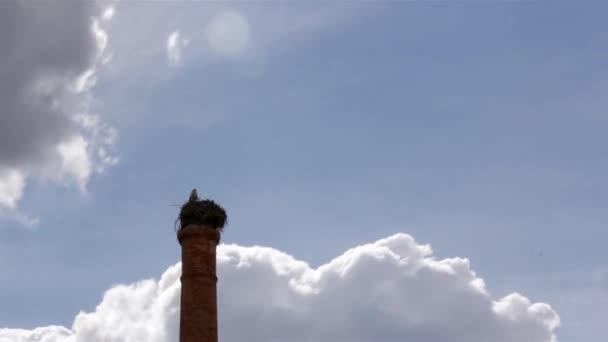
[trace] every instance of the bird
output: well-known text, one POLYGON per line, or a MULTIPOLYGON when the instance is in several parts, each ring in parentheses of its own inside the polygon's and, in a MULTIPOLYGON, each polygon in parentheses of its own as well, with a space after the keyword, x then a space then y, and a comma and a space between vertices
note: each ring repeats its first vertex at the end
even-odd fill
POLYGON ((189 199, 189 202, 195 202, 199 200, 199 199, 196 188, 194 188, 191 192, 189 199))

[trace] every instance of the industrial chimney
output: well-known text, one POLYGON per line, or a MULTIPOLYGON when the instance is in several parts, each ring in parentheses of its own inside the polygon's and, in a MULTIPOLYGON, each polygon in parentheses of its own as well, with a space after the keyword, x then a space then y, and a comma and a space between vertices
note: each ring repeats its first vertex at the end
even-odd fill
POLYGON ((194 189, 188 201, 182 206, 179 217, 179 227, 177 233, 177 237, 182 249, 181 301, 180 318, 180 342, 218 342, 218 337, 216 255, 216 248, 220 240, 220 236, 227 219, 225 210, 211 200, 199 200, 196 189, 194 189))

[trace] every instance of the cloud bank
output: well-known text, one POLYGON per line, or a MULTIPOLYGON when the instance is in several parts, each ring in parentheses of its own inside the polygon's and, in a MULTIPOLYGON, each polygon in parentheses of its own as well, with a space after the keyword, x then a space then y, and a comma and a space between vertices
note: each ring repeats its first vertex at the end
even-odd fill
POLYGON ((98 66, 107 60, 106 50, 108 39, 100 24, 104 11, 101 5, 92 1, 68 1, 36 2, 9 0, 0 2, 0 89, 0 211, 15 210, 30 177, 36 177, 46 181, 74 185, 83 191, 92 174, 100 172, 117 161, 108 151, 116 136, 116 131, 90 112, 91 88, 94 84, 98 66))
MULTIPOLYGON (((244 247, 236 245, 221 245, 218 250, 220 337, 222 341, 389 341, 535 342, 555 341, 555 330, 559 324, 559 317, 548 304, 536 303, 517 293, 494 300, 486 290, 483 281, 471 270, 468 260, 462 258, 434 259, 431 246, 418 244, 410 235, 398 234, 372 243, 356 247, 316 269, 306 263, 275 249, 263 247, 244 247)), ((177 341, 178 335, 180 280, 181 264, 177 263, 164 272, 159 281, 145 280, 129 285, 118 285, 108 290, 94 312, 78 314, 71 328, 52 326, 30 330, 0 329, 0 342, 50 341, 85 342, 97 341, 114 342, 154 342, 177 341)))

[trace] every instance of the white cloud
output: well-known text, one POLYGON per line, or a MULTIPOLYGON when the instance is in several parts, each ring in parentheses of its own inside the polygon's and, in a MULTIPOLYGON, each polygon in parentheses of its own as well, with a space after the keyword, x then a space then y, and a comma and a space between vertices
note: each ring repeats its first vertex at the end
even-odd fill
POLYGON ((0 207, 4 207, 6 208, 13 209, 17 206, 17 201, 21 198, 25 185, 25 180, 23 175, 17 170, 6 170, 0 173, 0 207))
POLYGON ((93 172, 103 170, 118 160, 107 152, 111 147, 108 137, 116 134, 115 130, 90 113, 91 89, 94 85, 99 64, 107 60, 109 55, 107 51, 108 37, 100 23, 101 18, 110 19, 111 15, 103 12, 99 3, 93 1, 77 2, 49 2, 37 3, 9 0, 0 2, 0 44, 3 48, 0 60, 0 145, 0 212, 16 211, 29 178, 38 177, 77 184, 81 189, 85 188, 93 172))
POLYGON ((11 342, 15 341, 30 342, 54 342, 69 341, 73 338, 73 334, 69 329, 58 326, 49 326, 33 329, 34 330, 17 329, 7 330, 0 329, 0 342, 11 342))
MULTIPOLYGON (((512 294, 494 301, 485 288, 484 282, 471 270, 467 259, 453 258, 438 260, 433 257, 430 246, 417 244, 409 235, 398 234, 374 243, 353 248, 330 262, 315 269, 291 256, 271 248, 222 245, 218 250, 220 339, 224 341, 446 341, 540 342, 555 340, 554 331, 560 319, 548 304, 532 303, 522 295, 512 294)), ((70 331, 56 326, 31 331, 0 329, 0 341, 35 341, 34 334, 43 341, 60 341, 79 342, 102 341, 157 342, 178 340, 180 279, 180 263, 167 269, 159 281, 145 280, 129 285, 119 285, 108 290, 94 312, 78 314, 70 331)))
POLYGON ((114 17, 115 13, 115 8, 113 7, 107 7, 103 12, 101 18, 104 20, 110 20, 114 17))
POLYGON ((23 195, 24 189, 26 184, 25 177, 20 170, 14 169, 0 169, 0 215, 7 217, 24 225, 30 227, 37 226, 39 219, 31 217, 21 212, 16 208, 19 200, 23 195))
POLYGON ((212 50, 220 55, 228 57, 235 57, 249 45, 249 24, 245 17, 238 12, 230 10, 222 12, 212 18, 205 28, 205 32, 208 43, 212 50))
POLYGON ((84 137, 80 135, 78 135, 69 140, 58 145, 57 148, 59 154, 61 158, 61 167, 69 177, 75 179, 82 192, 85 191, 86 183, 90 176, 91 172, 91 162, 87 151, 88 147, 88 143, 84 137))
POLYGON ((179 31, 174 31, 168 36, 167 41, 166 47, 168 60, 170 66, 178 66, 182 58, 182 53, 183 49, 189 45, 189 41, 180 35, 179 31))

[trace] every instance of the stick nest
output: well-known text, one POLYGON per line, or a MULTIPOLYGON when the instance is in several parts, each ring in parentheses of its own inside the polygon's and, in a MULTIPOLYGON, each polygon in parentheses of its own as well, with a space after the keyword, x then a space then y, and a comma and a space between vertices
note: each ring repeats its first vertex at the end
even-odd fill
POLYGON ((227 222, 227 216, 226 211, 212 200, 206 199, 208 200, 199 200, 189 201, 182 205, 178 219, 179 225, 177 229, 185 228, 189 225, 199 225, 211 227, 221 232, 227 222))

